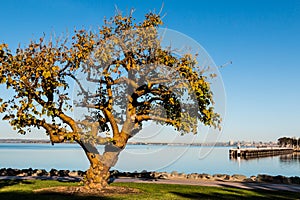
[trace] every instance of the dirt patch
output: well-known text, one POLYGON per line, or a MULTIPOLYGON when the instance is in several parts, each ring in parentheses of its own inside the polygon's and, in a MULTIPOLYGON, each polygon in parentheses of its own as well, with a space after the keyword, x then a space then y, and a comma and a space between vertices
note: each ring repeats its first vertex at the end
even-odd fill
POLYGON ((82 186, 62 186, 58 187, 53 187, 40 189, 34 190, 35 193, 44 194, 58 194, 76 196, 114 196, 126 194, 137 194, 142 192, 138 189, 125 187, 117 186, 109 186, 102 190, 92 189, 89 190, 82 186))

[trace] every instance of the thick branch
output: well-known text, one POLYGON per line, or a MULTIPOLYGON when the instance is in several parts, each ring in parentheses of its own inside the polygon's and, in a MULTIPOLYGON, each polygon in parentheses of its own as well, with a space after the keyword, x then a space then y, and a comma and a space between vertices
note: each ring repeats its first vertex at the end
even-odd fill
POLYGON ((116 133, 116 135, 119 134, 119 129, 115 119, 111 111, 110 111, 105 108, 103 108, 103 110, 101 111, 103 111, 106 118, 107 119, 108 119, 111 125, 114 136, 116 133))
POLYGON ((73 139, 76 141, 80 140, 78 139, 80 138, 78 133, 74 132, 67 132, 63 130, 57 126, 53 125, 41 120, 37 120, 37 123, 41 126, 46 129, 46 132, 50 135, 50 139, 52 143, 61 143, 68 139, 73 139))
POLYGON ((138 88, 139 86, 136 82, 132 80, 127 78, 128 77, 119 77, 121 78, 117 79, 112 83, 115 84, 119 84, 123 82, 127 83, 129 85, 134 88, 138 88))
POLYGON ((61 120, 70 126, 73 132, 78 133, 78 128, 76 122, 73 120, 75 119, 73 119, 62 112, 59 112, 58 116, 59 116, 61 120))
POLYGON ((157 116, 142 115, 138 115, 137 117, 136 115, 136 120, 139 122, 150 120, 159 121, 172 124, 175 123, 175 120, 172 120, 170 119, 157 116))

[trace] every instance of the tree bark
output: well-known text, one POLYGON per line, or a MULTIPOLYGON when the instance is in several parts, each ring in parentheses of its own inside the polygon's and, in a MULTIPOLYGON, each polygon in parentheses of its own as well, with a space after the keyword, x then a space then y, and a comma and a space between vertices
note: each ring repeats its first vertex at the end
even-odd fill
POLYGON ((83 148, 88 159, 90 163, 90 166, 88 170, 84 179, 84 185, 85 185, 87 189, 96 189, 100 190, 106 187, 108 184, 110 176, 110 171, 109 173, 110 168, 114 166, 118 160, 118 156, 122 149, 117 147, 117 146, 111 144, 107 144, 104 151, 103 155, 101 155, 95 146, 89 143, 80 142, 81 147, 83 148))

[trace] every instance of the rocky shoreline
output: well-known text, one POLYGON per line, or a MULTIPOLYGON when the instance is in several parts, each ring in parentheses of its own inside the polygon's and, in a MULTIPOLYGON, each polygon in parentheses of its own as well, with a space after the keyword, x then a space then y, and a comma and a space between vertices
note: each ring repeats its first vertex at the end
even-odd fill
MULTIPOLYGON (((179 173, 175 171, 170 173, 164 172, 150 172, 146 171, 138 172, 120 172, 116 170, 112 170, 110 178, 112 182, 114 179, 125 178, 131 178, 153 180, 160 180, 158 179, 167 180, 177 180, 204 181, 220 181, 243 182, 269 183, 286 184, 300 184, 300 177, 297 176, 289 177, 279 175, 277 176, 272 176, 264 174, 260 174, 256 176, 252 176, 248 177, 243 175, 237 174, 232 175, 224 174, 216 174, 212 175, 203 173, 202 174, 194 173, 189 174, 179 173)), ((9 177, 34 177, 42 179, 50 179, 71 178, 67 180, 76 181, 80 181, 84 176, 86 172, 85 171, 77 170, 69 171, 71 170, 63 170, 51 169, 49 172, 44 169, 34 169, 30 168, 26 169, 22 169, 2 168, 0 171, 0 177, 4 178, 9 177)))

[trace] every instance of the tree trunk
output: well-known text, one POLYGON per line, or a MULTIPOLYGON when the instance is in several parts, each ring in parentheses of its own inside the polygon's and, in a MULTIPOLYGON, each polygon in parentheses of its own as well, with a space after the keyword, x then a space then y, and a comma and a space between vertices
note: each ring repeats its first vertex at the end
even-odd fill
POLYGON ((97 161, 93 163, 91 163, 90 167, 87 171, 84 181, 85 186, 89 189, 98 189, 100 190, 104 188, 108 185, 108 182, 110 174, 109 172, 110 168, 111 167, 103 165, 103 163, 97 161))
POLYGON ((81 147, 83 148, 88 159, 90 163, 90 167, 87 171, 86 175, 84 179, 84 183, 87 189, 98 189, 100 190, 104 188, 108 185, 110 174, 109 169, 115 165, 118 159, 119 154, 122 149, 119 148, 111 144, 106 145, 105 148, 103 155, 101 155, 95 146, 89 143, 80 142, 81 147))

